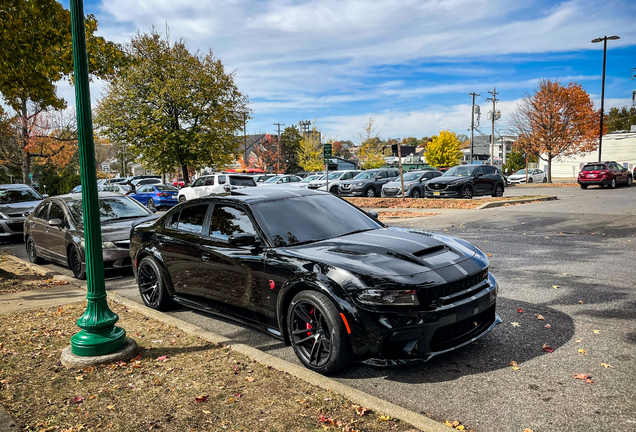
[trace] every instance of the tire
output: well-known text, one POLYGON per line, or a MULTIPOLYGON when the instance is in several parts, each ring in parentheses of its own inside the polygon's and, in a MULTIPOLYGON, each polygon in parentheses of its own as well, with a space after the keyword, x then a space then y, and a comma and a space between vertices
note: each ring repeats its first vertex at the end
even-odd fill
POLYGON ((368 198, 374 198, 375 196, 375 191, 373 187, 370 187, 365 190, 365 196, 368 198))
POLYGON ((547 177, 544 177, 543 179, 543 183, 547 183, 547 177))
POLYGON ((583 188, 584 190, 587 189, 588 185, 581 184, 580 186, 582 190, 583 188))
POLYGON ((353 362, 354 358, 352 349, 344 323, 333 302, 324 294, 312 291, 302 291, 295 296, 291 302, 287 311, 287 328, 292 346, 297 356, 303 365, 309 369, 322 374, 332 374, 343 370, 353 362))
POLYGON ((411 193, 411 198, 416 198, 414 199, 420 198, 420 191, 418 189, 414 189, 411 193))
POLYGON ((495 186, 495 190, 493 194, 491 195, 494 197, 503 197, 504 192, 504 188, 502 184, 498 184, 495 186))
POLYGON ((470 186, 466 186, 462 189, 461 194, 461 198, 466 199, 472 199, 473 195, 473 191, 471 187, 470 186))
POLYGON ((338 195, 338 186, 334 186, 330 188, 330 193, 334 195, 338 195))
POLYGON ((157 211, 157 209, 155 205, 154 200, 151 198, 149 198, 147 202, 147 208, 149 209, 153 209, 154 207, 154 211, 157 211))
POLYGON ((82 280, 86 279, 86 271, 82 267, 82 263, 81 256, 78 249, 74 244, 68 250, 68 264, 73 273, 75 278, 82 280))
POLYGON ((528 180, 529 185, 531 183, 533 183, 533 181, 532 177, 529 177, 528 180))
POLYGON ((165 311, 171 306, 172 301, 165 285, 166 274, 156 261, 151 256, 145 256, 140 263, 137 272, 137 282, 139 289, 140 295, 145 305, 156 310, 165 311))
POLYGON ((184 195, 180 195, 178 198, 178 202, 181 203, 186 202, 186 197, 184 195))
POLYGON ((631 186, 633 182, 633 179, 630 175, 627 180, 627 187, 631 187, 631 186))
POLYGON ((611 181, 610 186, 611 189, 615 189, 616 187, 616 179, 614 176, 611 181))
POLYGON ((37 249, 34 241, 32 237, 28 237, 26 244, 26 249, 29 261, 32 263, 36 264, 40 264, 44 263, 44 260, 38 256, 37 251, 37 249))

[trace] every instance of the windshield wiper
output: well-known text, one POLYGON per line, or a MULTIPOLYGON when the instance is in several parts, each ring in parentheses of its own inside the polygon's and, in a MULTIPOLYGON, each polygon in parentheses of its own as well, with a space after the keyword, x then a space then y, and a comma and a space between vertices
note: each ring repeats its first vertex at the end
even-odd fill
POLYGON ((145 217, 142 215, 138 215, 140 216, 128 216, 115 218, 102 221, 102 223, 118 221, 128 219, 135 219, 141 217, 145 217))
POLYGON ((376 228, 369 228, 365 229, 362 229, 346 233, 343 234, 335 237, 334 238, 342 237, 344 236, 351 235, 367 231, 373 230, 376 228))

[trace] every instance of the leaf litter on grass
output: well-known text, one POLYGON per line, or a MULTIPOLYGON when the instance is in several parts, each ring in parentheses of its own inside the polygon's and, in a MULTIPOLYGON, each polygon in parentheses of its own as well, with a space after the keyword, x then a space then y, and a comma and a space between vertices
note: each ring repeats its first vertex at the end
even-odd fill
POLYGON ((318 388, 287 374, 253 361, 225 347, 207 342, 173 327, 131 311, 116 303, 109 302, 111 309, 120 316, 119 325, 137 340, 140 354, 128 362, 120 362, 73 371, 65 369, 60 363, 60 350, 69 345, 71 336, 79 330, 75 322, 85 308, 85 303, 5 315, 0 322, 0 333, 3 343, 0 353, 0 401, 15 419, 19 429, 34 430, 97 430, 122 431, 159 429, 164 431, 203 430, 288 430, 321 431, 326 424, 320 418, 332 419, 327 426, 349 431, 414 431, 413 427, 381 414, 369 415, 369 411, 334 393, 318 388))

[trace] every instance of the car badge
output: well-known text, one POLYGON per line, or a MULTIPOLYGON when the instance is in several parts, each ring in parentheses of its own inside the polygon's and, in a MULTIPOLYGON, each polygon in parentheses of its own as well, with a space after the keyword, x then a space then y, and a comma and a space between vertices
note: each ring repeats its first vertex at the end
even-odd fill
POLYGON ((270 289, 274 289, 275 287, 275 282, 273 280, 269 280, 269 283, 270 289))
POLYGON ((27 217, 32 213, 30 212, 26 212, 22 213, 22 216, 27 217))

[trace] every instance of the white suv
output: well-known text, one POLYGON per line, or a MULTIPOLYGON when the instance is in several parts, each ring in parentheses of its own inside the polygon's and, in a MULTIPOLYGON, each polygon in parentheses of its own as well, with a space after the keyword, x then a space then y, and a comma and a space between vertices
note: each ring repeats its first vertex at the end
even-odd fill
POLYGON ((186 187, 179 190, 178 199, 179 202, 184 202, 191 199, 198 198, 214 194, 225 193, 235 189, 239 189, 247 187, 256 187, 257 185, 252 176, 245 175, 225 174, 215 174, 213 175, 202 176, 195 180, 192 186, 186 187))
MULTIPOLYGON (((344 171, 335 171, 329 173, 329 192, 336 195, 338 194, 338 188, 341 182, 347 180, 351 180, 362 171, 356 170, 346 170, 344 171)), ((316 189, 326 191, 326 180, 324 177, 320 179, 312 181, 307 185, 307 188, 312 189, 316 189)))

